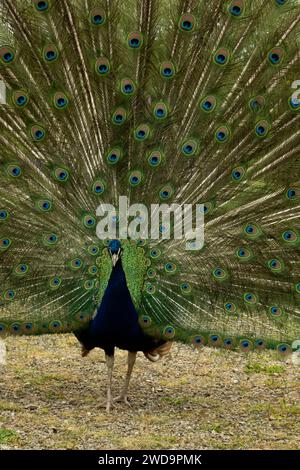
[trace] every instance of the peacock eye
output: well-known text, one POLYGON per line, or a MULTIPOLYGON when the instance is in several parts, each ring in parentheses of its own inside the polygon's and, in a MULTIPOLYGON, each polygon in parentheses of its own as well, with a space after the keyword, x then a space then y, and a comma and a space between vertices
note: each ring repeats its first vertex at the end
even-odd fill
POLYGON ((279 65, 283 61, 284 55, 284 51, 282 48, 276 47, 269 51, 269 52, 267 57, 270 64, 275 66, 279 65))
POLYGON ((246 172, 245 170, 246 169, 241 166, 233 169, 231 174, 232 180, 236 182, 240 182, 244 177, 246 172))
POLYGON ((127 40, 128 46, 133 49, 140 49, 143 43, 143 37, 141 33, 137 32, 133 32, 129 34, 127 40))
POLYGON ((233 15, 238 16, 241 14, 241 8, 237 6, 235 6, 231 8, 231 11, 233 15))
POLYGON ((29 94, 24 91, 15 91, 14 93, 13 91, 12 98, 13 104, 18 108, 24 108, 29 102, 29 94))
POLYGON ((9 218, 9 214, 7 210, 0 210, 0 221, 3 221, 8 219, 9 218))
POLYGON ((45 129, 38 125, 33 125, 31 129, 31 135, 34 141, 35 140, 37 142, 43 141, 46 135, 45 129))
POLYGON ((105 185, 102 179, 96 179, 93 184, 92 188, 92 192, 98 196, 102 195, 104 193, 105 189, 105 185))
POLYGON ((162 155, 161 151, 157 150, 158 151, 153 151, 149 154, 148 158, 148 162, 150 166, 154 168, 154 167, 158 167, 161 163, 163 158, 163 153, 162 155))
POLYGON ((16 57, 16 53, 14 49, 9 46, 0 46, 0 63, 4 64, 5 65, 9 65, 13 63, 16 57))
POLYGON ((106 15, 105 11, 102 8, 96 7, 92 9, 92 10, 90 13, 90 22, 95 26, 102 26, 106 21, 106 15))
POLYGON ((14 178, 18 178, 22 173, 22 168, 16 165, 9 165, 7 168, 7 172, 8 176, 10 176, 14 178))
POLYGON ((103 23, 104 20, 102 16, 98 14, 99 15, 94 15, 92 19, 94 24, 98 25, 103 23))
POLYGON ((280 59, 279 55, 275 53, 271 53, 273 54, 270 54, 270 59, 272 62, 273 63, 278 63, 280 59))
POLYGON ((49 2, 44 0, 45 1, 41 0, 39 1, 35 1, 35 6, 37 11, 42 12, 46 11, 47 9, 48 11, 49 6, 49 2))
POLYGON ((162 187, 159 193, 159 196, 161 200, 166 200, 170 199, 173 196, 174 192, 174 188, 169 184, 167 184, 163 187, 162 187))
POLYGON ((138 186, 142 181, 143 179, 143 175, 141 171, 137 170, 131 173, 129 177, 129 182, 132 187, 138 186))
POLYGON ((1 251, 5 251, 11 246, 12 242, 12 240, 8 238, 3 238, 1 239, 0 240, 0 249, 1 251))
POLYGON ((88 253, 93 256, 94 256, 98 255, 99 251, 99 249, 96 245, 92 245, 88 247, 88 253))
POLYGON ((58 57, 58 50, 55 45, 49 45, 44 48, 43 53, 44 60, 47 62, 54 62, 58 57))
POLYGON ((195 17, 192 15, 187 13, 183 15, 182 16, 179 21, 179 25, 178 23, 179 29, 183 32, 191 32, 194 30, 196 23, 195 17))
POLYGON ((94 227, 96 223, 96 220, 94 216, 87 214, 89 215, 85 215, 82 220, 84 227, 88 228, 90 229, 94 227))
POLYGON ((174 338, 176 333, 175 328, 171 326, 168 326, 164 328, 163 332, 163 336, 164 336, 169 339, 170 339, 174 338))

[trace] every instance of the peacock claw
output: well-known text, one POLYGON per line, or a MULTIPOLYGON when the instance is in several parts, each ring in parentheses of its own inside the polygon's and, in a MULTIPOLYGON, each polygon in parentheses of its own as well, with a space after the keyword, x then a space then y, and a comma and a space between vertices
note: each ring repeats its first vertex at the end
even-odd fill
POLYGON ((110 413, 110 412, 114 407, 113 403, 110 403, 106 405, 106 412, 109 413, 110 413))
POLYGON ((127 396, 123 396, 121 395, 113 399, 113 402, 118 403, 118 402, 122 402, 128 406, 131 407, 131 403, 129 401, 127 396))
POLYGON ((105 408, 106 412, 110 413, 109 412, 114 408, 114 404, 113 402, 109 402, 105 401, 103 402, 99 405, 97 406, 102 409, 105 408))

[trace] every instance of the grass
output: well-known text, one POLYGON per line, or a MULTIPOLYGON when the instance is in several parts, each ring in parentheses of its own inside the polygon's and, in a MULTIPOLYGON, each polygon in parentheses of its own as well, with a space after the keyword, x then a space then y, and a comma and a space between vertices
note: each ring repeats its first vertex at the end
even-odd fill
MULTIPOLYGON (((197 351, 178 345, 174 346, 170 355, 157 364, 150 363, 140 354, 135 368, 130 393, 131 409, 119 403, 108 416, 101 404, 105 402, 106 388, 106 371, 102 352, 96 349, 85 359, 81 358, 77 341, 71 334, 34 338, 8 338, 7 365, 1 368, 0 395, 0 449, 220 449, 300 449, 300 369, 287 360, 281 361, 273 352, 251 353, 245 355, 207 348, 197 351)), ((126 352, 117 351, 114 371, 113 394, 118 395, 126 368, 126 352)))
POLYGON ((0 445, 5 444, 12 444, 17 442, 17 435, 16 431, 10 429, 0 428, 0 445))

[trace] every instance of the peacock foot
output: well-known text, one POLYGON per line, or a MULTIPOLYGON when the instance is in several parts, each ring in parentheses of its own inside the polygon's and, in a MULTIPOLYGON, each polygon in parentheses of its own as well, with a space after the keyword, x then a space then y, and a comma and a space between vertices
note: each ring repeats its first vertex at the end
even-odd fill
POLYGON ((128 406, 131 407, 131 403, 129 401, 127 396, 126 395, 124 396, 125 395, 121 395, 119 396, 115 398, 114 398, 113 402, 116 403, 122 402, 128 406))
POLYGON ((101 409, 105 408, 106 412, 108 412, 108 413, 114 408, 114 404, 113 401, 105 401, 101 402, 98 406, 99 409, 101 409))

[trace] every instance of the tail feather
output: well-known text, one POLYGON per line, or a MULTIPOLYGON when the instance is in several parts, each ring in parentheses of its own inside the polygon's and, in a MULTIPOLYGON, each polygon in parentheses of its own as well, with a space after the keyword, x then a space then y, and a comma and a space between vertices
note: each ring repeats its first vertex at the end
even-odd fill
MULTIPOLYGON (((294 83, 299 77, 299 51, 300 9, 298 1, 257 0, 167 1, 148 0, 123 2, 104 0, 96 6, 92 0, 2 1, 0 7, 0 76, 7 88, 7 104, 0 105, 0 255, 1 259, 0 334, 29 334, 76 331, 86 327, 104 294, 111 271, 107 242, 96 237, 97 208, 101 202, 117 205, 119 196, 127 196, 130 204, 141 203, 150 208, 152 203, 202 204, 205 215, 205 245, 200 252, 186 251, 185 240, 173 239, 122 241, 125 273, 130 292, 140 315, 140 323, 148 334, 166 341, 180 340, 196 346, 203 344, 242 349, 269 347, 285 353, 300 336, 300 298, 299 255, 300 235, 299 196, 300 106, 294 95, 294 83)), ((164 354, 162 349, 145 353, 150 360, 164 354)), ((119 213, 111 223, 117 224, 119 213)), ((169 228, 162 223, 161 232, 169 228)))

